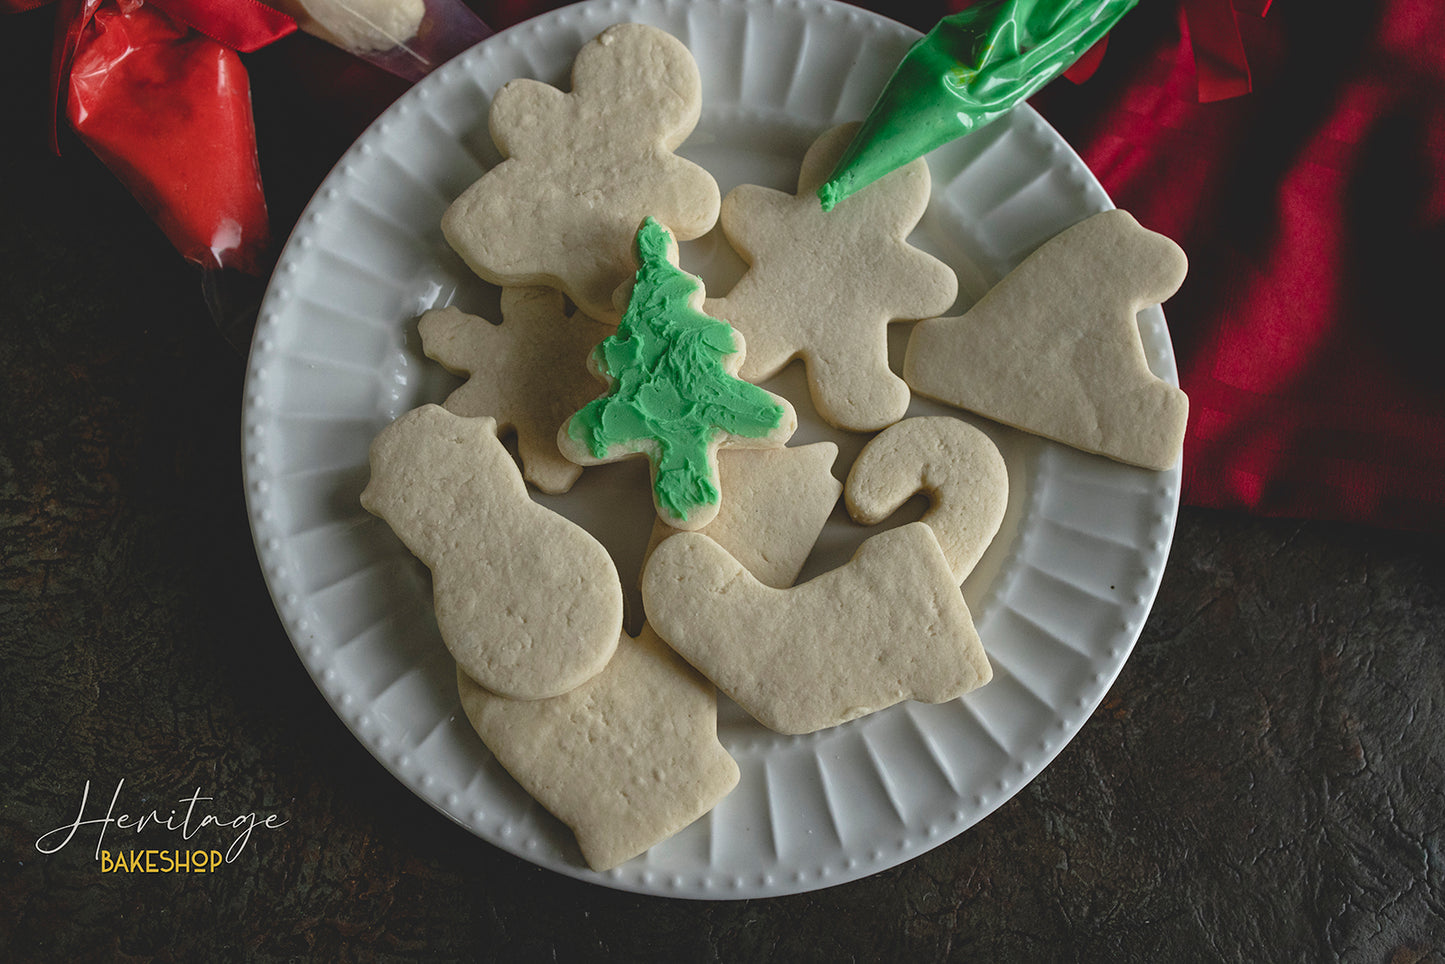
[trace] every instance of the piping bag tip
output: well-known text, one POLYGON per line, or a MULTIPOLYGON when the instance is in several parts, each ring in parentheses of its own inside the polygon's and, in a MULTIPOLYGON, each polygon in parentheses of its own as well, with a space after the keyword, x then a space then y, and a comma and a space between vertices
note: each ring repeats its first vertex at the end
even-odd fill
POLYGON ((840 179, 831 179, 819 187, 816 192, 821 204, 822 210, 826 212, 830 211, 842 200, 853 192, 846 189, 840 179))

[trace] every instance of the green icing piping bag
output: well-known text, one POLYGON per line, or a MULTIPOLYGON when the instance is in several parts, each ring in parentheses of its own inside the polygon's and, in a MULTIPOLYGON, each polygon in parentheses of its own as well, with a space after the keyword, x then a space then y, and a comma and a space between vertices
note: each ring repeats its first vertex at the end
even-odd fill
POLYGON ((912 46, 890 78, 861 127, 818 194, 824 211, 881 177, 948 142, 968 134, 998 118, 1058 76, 1101 39, 1139 0, 988 0, 946 17, 912 46))

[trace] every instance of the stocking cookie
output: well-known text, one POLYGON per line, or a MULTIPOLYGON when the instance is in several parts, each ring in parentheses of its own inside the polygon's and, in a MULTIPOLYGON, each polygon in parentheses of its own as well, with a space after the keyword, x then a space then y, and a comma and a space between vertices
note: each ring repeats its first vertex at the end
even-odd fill
POLYGON ((918 491, 928 494, 932 502, 921 520, 932 528, 957 580, 960 584, 982 555, 1001 525, 1008 499, 1008 477, 1004 458, 984 432, 954 417, 938 416, 903 419, 869 441, 852 465, 845 486, 845 500, 852 518, 869 526, 883 521, 918 491))
POLYGON ((909 698, 934 703, 954 698, 990 680, 992 673, 956 580, 930 527, 917 522, 868 538, 848 564, 789 590, 765 587, 714 541, 699 533, 681 533, 660 543, 645 568, 642 591, 650 622, 668 644, 762 724, 784 734, 808 733, 859 717, 909 698))
POLYGON ((714 688, 661 642, 646 625, 637 639, 621 636, 614 658, 600 674, 565 695, 543 700, 519 701, 497 697, 459 671, 458 684, 462 706, 471 724, 501 764, 543 806, 573 830, 588 865, 599 872, 610 869, 662 841, 706 813, 739 782, 739 767, 717 740, 716 699, 714 688))
POLYGON ((750 268, 726 296, 709 302, 709 312, 734 324, 746 337, 749 351, 740 373, 751 382, 770 378, 795 358, 803 358, 815 409, 831 425, 855 431, 876 431, 902 418, 911 399, 908 386, 888 368, 887 327, 892 322, 932 317, 950 308, 957 294, 957 278, 947 265, 909 244, 906 239, 924 213, 929 198, 930 178, 926 161, 913 161, 824 213, 815 193, 848 143, 857 125, 830 129, 815 142, 804 157, 796 196, 749 184, 732 190, 722 204, 721 227, 750 268))
POLYGON ((744 355, 743 339, 727 324, 701 312, 705 292, 701 280, 678 269, 674 238, 655 219, 647 218, 636 234, 637 270, 631 287, 618 292, 626 295, 626 308, 617 331, 598 346, 591 359, 596 373, 608 383, 609 393, 585 405, 558 432, 558 446, 566 457, 582 464, 594 464, 642 454, 650 460, 654 501, 660 518, 675 528, 695 530, 715 518, 721 500, 716 453, 721 445, 768 448, 783 446, 796 427, 796 414, 787 400, 735 377, 744 355))
POLYGON ((595 394, 595 381, 588 371, 589 354, 610 329, 580 314, 567 315, 561 293, 548 287, 503 288, 501 299, 502 324, 496 325, 451 307, 427 312, 418 323, 425 353, 454 373, 470 377, 446 399, 445 407, 461 416, 492 416, 501 431, 515 430, 524 478, 548 494, 566 493, 583 469, 562 455, 556 443, 558 429, 573 412, 595 394))
POLYGON ((404 414, 380 433, 370 448, 371 479, 361 495, 362 506, 387 522, 403 542, 432 572, 436 618, 443 640, 463 671, 493 692, 518 699, 538 699, 566 693, 601 671, 616 648, 622 622, 622 595, 619 577, 607 551, 585 530, 531 500, 516 465, 497 436, 493 418, 464 418, 434 404, 404 414))
POLYGON ((685 240, 703 235, 716 221, 720 198, 715 180, 702 168, 673 154, 698 121, 701 103, 700 77, 692 56, 681 42, 653 26, 622 24, 611 27, 581 49, 574 63, 570 93, 529 79, 512 80, 495 96, 489 116, 490 133, 505 159, 465 191, 445 213, 441 228, 451 246, 481 278, 505 286, 545 284, 561 288, 591 317, 615 322, 612 292, 631 275, 631 242, 638 223, 651 214, 685 240))
POLYGON ((1002 280, 963 316, 923 321, 911 334, 904 367, 905 380, 919 393, 1076 448, 1151 469, 1167 469, 1179 460, 1189 405, 1183 392, 1151 373, 1145 357, 1136 316, 1140 310, 1168 299, 1182 284, 1188 266, 1184 252, 1170 239, 1142 227, 1128 212, 1113 210, 1090 217, 1045 243, 1002 280))

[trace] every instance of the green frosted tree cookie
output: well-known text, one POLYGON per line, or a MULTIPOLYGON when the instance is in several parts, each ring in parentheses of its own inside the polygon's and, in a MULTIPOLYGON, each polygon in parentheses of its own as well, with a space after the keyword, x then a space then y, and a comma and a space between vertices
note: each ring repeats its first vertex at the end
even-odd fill
POLYGON ((705 293, 701 280, 676 267, 676 245, 669 231, 650 216, 637 232, 635 247, 638 268, 617 333, 599 343, 590 362, 609 386, 609 393, 587 404, 564 425, 557 439, 564 455, 581 464, 593 464, 641 454, 650 458, 655 505, 664 521, 677 528, 696 529, 714 518, 720 502, 716 454, 719 446, 774 447, 784 444, 796 427, 796 415, 787 400, 736 377, 744 355, 743 337, 728 324, 701 312, 705 293))

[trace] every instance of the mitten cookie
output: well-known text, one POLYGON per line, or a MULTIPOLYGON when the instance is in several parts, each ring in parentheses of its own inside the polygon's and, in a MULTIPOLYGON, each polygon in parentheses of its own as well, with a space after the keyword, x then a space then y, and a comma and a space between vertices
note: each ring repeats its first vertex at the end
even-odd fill
POLYGON ((445 213, 441 228, 450 245, 483 279, 505 286, 545 284, 561 288, 591 317, 615 322, 612 293, 631 273, 631 244, 638 222, 652 215, 686 240, 705 234, 715 222, 719 205, 719 187, 704 169, 671 153, 695 127, 701 108, 700 78, 694 59, 682 43, 655 27, 622 23, 608 29, 581 49, 574 63, 571 93, 529 79, 512 80, 495 95, 489 117, 491 135, 505 159, 465 191, 445 213))
POLYGON ((987 682, 992 674, 956 580, 930 527, 917 522, 866 539, 848 564, 791 589, 765 587, 714 541, 700 533, 681 533, 660 543, 646 566, 641 590, 650 623, 667 643, 763 725, 786 734, 808 733, 856 718, 907 699, 941 703, 987 682))
POLYGON ((1146 363, 1136 313, 1169 298, 1181 286, 1188 266, 1184 252, 1169 238, 1141 227, 1128 212, 1113 210, 1093 216, 1048 241, 997 284, 963 316, 923 321, 912 332, 904 365, 905 379, 916 392, 1085 451, 1152 469, 1167 469, 1179 460, 1189 404, 1183 392, 1154 375, 1146 363))
POLYGON ((517 701, 494 696, 461 672, 457 674, 462 706, 471 724, 502 766, 545 808, 573 830, 588 866, 599 871, 610 869, 662 841, 706 813, 739 782, 739 768, 717 739, 715 689, 644 627, 637 639, 621 636, 614 658, 601 673, 568 694, 545 700, 517 701))
POLYGON ((918 491, 929 495, 932 504, 920 520, 932 528, 958 582, 962 582, 980 558, 1000 527, 1008 502, 1007 465, 994 443, 980 430, 954 417, 938 416, 903 419, 869 441, 852 465, 845 486, 845 500, 851 517, 867 526, 884 521, 918 491))
POLYGON ((610 393, 587 404, 564 425, 557 438, 563 455, 584 465, 644 454, 650 461, 654 502, 661 520, 676 528, 696 530, 716 517, 721 499, 717 462, 718 446, 781 447, 796 429, 796 414, 787 400, 735 377, 744 355, 743 339, 727 324, 701 312, 705 292, 701 280, 676 268, 677 252, 673 238, 655 219, 646 218, 636 236, 637 270, 631 288, 619 290, 627 306, 616 333, 599 344, 591 359, 595 372, 608 383, 610 393))
POLYGON ((830 129, 813 144, 804 158, 796 196, 749 184, 733 189, 722 203, 721 228, 750 267, 731 291, 707 305, 707 311, 732 323, 747 339, 748 355, 739 374, 752 382, 770 378, 796 357, 804 360, 812 400, 820 416, 835 427, 858 431, 876 431, 902 418, 910 401, 909 387, 888 368, 887 326, 892 322, 932 317, 950 308, 957 294, 957 278, 947 265, 909 244, 906 239, 924 213, 930 194, 930 174, 925 160, 913 161, 824 213, 815 193, 852 137, 857 124, 830 129))
POLYGON ((519 699, 538 699, 566 693, 601 671, 616 648, 623 616, 620 580, 609 554, 591 535, 565 518, 531 501, 515 462, 497 437, 493 418, 464 418, 434 404, 404 414, 379 434, 370 449, 371 479, 361 495, 362 506, 385 520, 404 543, 432 572, 436 618, 443 640, 463 671, 493 692, 519 699))
POLYGON ((500 431, 515 430, 524 478, 548 494, 566 493, 583 469, 563 456, 557 446, 557 432, 566 419, 595 393, 595 382, 588 370, 589 354, 611 329, 579 314, 566 314, 562 293, 545 287, 504 288, 501 297, 502 324, 496 325, 451 307, 426 312, 418 323, 425 353, 456 374, 469 376, 468 381, 449 395, 444 407, 462 416, 493 416, 500 431))

